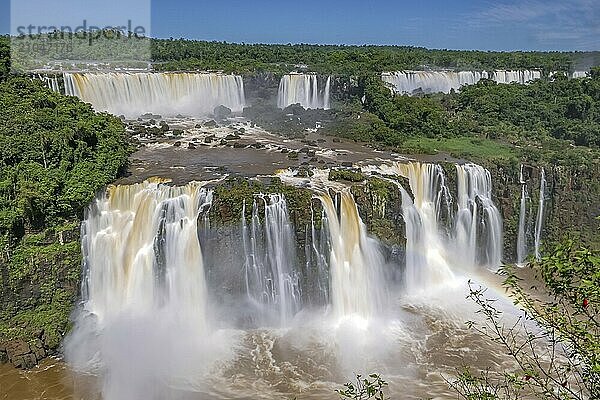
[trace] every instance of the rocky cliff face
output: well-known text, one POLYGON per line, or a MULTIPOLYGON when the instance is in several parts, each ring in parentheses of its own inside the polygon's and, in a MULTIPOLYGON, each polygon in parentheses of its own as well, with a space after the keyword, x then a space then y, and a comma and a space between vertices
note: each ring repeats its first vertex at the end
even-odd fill
POLYGON ((81 262, 79 236, 79 222, 74 222, 57 229, 49 229, 40 233, 26 235, 21 244, 11 252, 4 252, 0 261, 0 310, 0 361, 9 362, 20 368, 29 368, 36 365, 38 361, 55 352, 68 328, 70 314, 79 292, 81 262))
MULTIPOLYGON (((527 194, 526 201, 525 230, 529 254, 533 254, 533 238, 539 206, 541 175, 543 167, 547 184, 546 188, 541 240, 542 248, 567 238, 579 241, 593 247, 600 247, 600 222, 597 218, 600 213, 600 167, 592 168, 556 166, 550 165, 543 166, 525 164, 522 169, 527 194)), ((491 172, 497 204, 504 218, 504 261, 515 262, 521 196, 520 165, 496 165, 485 165, 491 172)))

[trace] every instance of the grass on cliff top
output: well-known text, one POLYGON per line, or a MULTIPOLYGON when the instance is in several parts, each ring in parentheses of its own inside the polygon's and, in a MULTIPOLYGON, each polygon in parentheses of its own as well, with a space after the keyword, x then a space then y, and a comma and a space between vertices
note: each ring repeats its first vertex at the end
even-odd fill
POLYGON ((406 152, 421 154, 436 154, 440 152, 446 152, 457 158, 478 159, 482 158, 489 159, 493 158, 510 159, 518 158, 519 154, 518 150, 511 146, 493 140, 473 137, 432 138, 420 137, 406 139, 402 144, 401 149, 406 152))

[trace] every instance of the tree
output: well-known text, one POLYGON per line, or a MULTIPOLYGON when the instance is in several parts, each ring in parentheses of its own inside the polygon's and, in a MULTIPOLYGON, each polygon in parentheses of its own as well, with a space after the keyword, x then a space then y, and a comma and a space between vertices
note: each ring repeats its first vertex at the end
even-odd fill
POLYGON ((517 305, 523 308, 524 314, 516 323, 506 326, 502 320, 502 312, 497 309, 493 299, 486 298, 486 289, 472 287, 469 296, 479 307, 478 313, 484 317, 484 323, 469 322, 469 326, 490 339, 502 345, 518 366, 514 372, 486 371, 476 374, 470 366, 459 372, 458 377, 450 383, 464 399, 518 399, 528 396, 544 399, 600 399, 600 321, 598 313, 600 302, 600 254, 568 241, 555 247, 553 252, 539 262, 534 262, 532 267, 543 284, 543 293, 538 293, 524 288, 514 269, 507 267, 501 272, 506 276, 505 285, 510 291, 517 305))

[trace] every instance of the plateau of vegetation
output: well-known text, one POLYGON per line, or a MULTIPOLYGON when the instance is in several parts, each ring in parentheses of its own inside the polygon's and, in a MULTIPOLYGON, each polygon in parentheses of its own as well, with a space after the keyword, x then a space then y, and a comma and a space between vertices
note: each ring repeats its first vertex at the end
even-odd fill
POLYGON ((0 157, 0 339, 42 339, 47 350, 56 348, 68 325, 69 316, 78 294, 80 264, 79 223, 85 209, 96 193, 122 173, 130 151, 123 124, 118 118, 105 114, 96 114, 90 106, 73 97, 67 97, 51 91, 40 82, 19 76, 7 76, 2 63, 0 69, 0 157))

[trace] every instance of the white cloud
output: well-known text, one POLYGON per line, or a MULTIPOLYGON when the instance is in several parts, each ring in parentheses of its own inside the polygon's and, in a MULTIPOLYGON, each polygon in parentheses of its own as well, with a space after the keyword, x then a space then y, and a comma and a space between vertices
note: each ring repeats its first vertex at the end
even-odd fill
POLYGON ((467 17, 468 25, 473 29, 480 29, 506 27, 518 27, 530 31, 532 36, 542 45, 549 48, 571 48, 575 50, 600 50, 600 0, 550 0, 546 1, 532 0, 525 0, 491 5, 487 8, 467 17))

